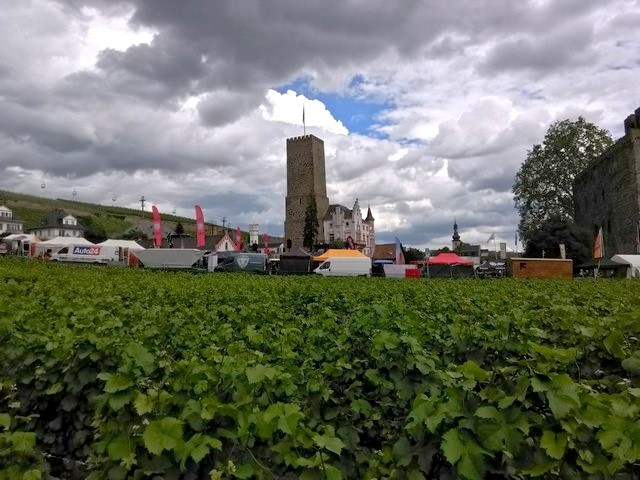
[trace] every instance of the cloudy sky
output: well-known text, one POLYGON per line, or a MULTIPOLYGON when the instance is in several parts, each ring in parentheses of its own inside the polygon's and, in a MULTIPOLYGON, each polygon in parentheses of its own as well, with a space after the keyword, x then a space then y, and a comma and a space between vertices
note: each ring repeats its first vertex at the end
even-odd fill
POLYGON ((398 237, 407 246, 435 248, 450 244, 454 217, 464 242, 485 244, 492 232, 512 248, 518 220, 511 191, 515 173, 533 144, 540 143, 551 122, 581 115, 620 138, 624 118, 640 106, 640 3, 636 0, 400 0, 327 0, 311 2, 291 0, 0 0, 0 189, 139 208, 141 195, 164 212, 194 217, 193 205, 201 204, 207 221, 248 228, 249 223, 260 223, 260 231, 282 236, 284 217, 286 138, 303 134, 302 111, 305 107, 306 131, 324 139, 329 202, 352 206, 355 199, 373 210, 379 244, 398 237))

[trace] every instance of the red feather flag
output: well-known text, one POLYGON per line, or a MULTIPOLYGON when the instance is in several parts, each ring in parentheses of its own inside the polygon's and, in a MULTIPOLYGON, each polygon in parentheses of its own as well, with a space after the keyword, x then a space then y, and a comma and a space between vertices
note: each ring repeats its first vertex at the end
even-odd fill
POLYGON ((241 250, 241 246, 242 240, 240 227, 238 226, 236 230, 236 239, 235 244, 236 242, 236 251, 240 251, 241 250))
POLYGON ((264 248, 264 252, 265 254, 269 254, 268 240, 268 236, 266 232, 265 234, 264 232, 263 237, 265 247, 264 248))
POLYGON ((163 238, 162 232, 161 221, 159 212, 155 204, 152 208, 153 222, 154 244, 155 248, 162 248, 162 236, 163 238))
POLYGON ((196 221, 196 241, 197 239, 196 247, 205 247, 205 225, 203 213, 201 208, 199 205, 195 205, 196 221))

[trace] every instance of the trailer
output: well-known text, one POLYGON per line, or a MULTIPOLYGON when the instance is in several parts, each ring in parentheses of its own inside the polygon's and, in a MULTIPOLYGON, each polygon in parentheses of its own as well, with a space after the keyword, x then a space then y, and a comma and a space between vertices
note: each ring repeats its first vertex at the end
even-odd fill
POLYGON ((139 251, 134 253, 137 258, 144 268, 155 269, 189 269, 196 268, 199 261, 209 252, 204 250, 196 249, 153 248, 139 251))

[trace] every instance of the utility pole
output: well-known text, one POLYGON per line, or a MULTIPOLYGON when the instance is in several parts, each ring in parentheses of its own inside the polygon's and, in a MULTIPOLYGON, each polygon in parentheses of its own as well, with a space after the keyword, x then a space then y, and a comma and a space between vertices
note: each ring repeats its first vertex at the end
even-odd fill
POLYGON ((145 201, 145 197, 143 196, 142 195, 140 200, 141 202, 142 218, 144 218, 144 213, 145 201))

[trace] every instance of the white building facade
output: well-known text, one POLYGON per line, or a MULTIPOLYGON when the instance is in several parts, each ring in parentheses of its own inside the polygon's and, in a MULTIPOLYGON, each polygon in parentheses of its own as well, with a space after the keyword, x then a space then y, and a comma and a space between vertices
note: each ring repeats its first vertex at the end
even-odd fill
POLYGON ((324 242, 329 243, 339 240, 347 242, 347 238, 351 237, 357 249, 367 256, 372 256, 375 244, 375 229, 374 224, 375 220, 372 215, 370 207, 368 208, 367 215, 363 218, 361 209, 357 198, 352 209, 339 204, 331 204, 328 209, 324 217, 323 223, 324 229, 324 242))
POLYGON ((0 205, 0 234, 5 233, 15 234, 23 232, 23 222, 14 218, 13 211, 4 205, 0 205))
POLYGON ((67 213, 60 209, 56 209, 41 220, 41 225, 28 230, 43 240, 50 239, 58 236, 67 237, 73 237, 80 238, 84 236, 84 229, 75 217, 67 213))

